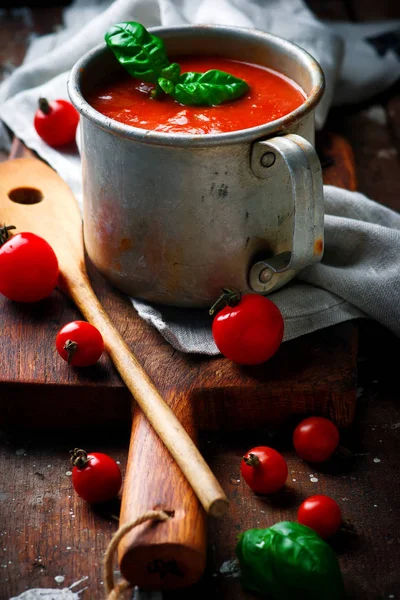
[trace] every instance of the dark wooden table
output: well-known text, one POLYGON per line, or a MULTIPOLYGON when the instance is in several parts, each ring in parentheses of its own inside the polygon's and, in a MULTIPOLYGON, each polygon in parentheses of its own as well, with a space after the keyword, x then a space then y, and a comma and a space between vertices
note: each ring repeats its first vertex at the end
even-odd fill
MULTIPOLYGON (((203 580, 192 589, 164 595, 165 600, 204 599, 252 600, 256 596, 242 590, 238 579, 220 571, 221 565, 234 558, 235 539, 239 532, 251 527, 266 527, 279 520, 295 519, 296 508, 304 497, 317 493, 326 493, 336 498, 342 507, 345 518, 354 525, 354 533, 339 534, 331 543, 339 555, 349 597, 361 600, 400 598, 400 480, 398 466, 400 443, 400 414, 397 371, 400 345, 397 339, 375 322, 359 322, 360 342, 358 365, 358 401, 355 421, 351 428, 343 433, 342 442, 354 453, 351 460, 331 463, 316 469, 299 460, 291 450, 289 428, 278 431, 259 431, 246 434, 203 434, 202 450, 232 501, 232 509, 226 518, 210 523, 209 548, 209 564, 203 580), (240 479, 239 468, 240 457, 247 448, 260 443, 272 444, 283 452, 288 462, 290 476, 286 490, 274 501, 255 497, 240 479)), ((57 430, 41 434, 4 431, 0 439, 0 599, 7 599, 29 588, 63 588, 86 576, 88 589, 82 597, 92 600, 102 597, 102 557, 109 540, 118 525, 113 516, 119 507, 112 505, 95 510, 82 503, 73 493, 69 474, 68 451, 72 445, 83 445, 107 452, 120 462, 124 470, 129 432, 128 428, 99 433, 95 428, 84 435, 59 434, 57 430), (64 583, 55 582, 56 576, 64 576, 64 583)), ((357 169, 358 189, 374 199, 396 210, 400 210, 400 95, 398 86, 360 106, 335 109, 331 113, 327 127, 347 138, 353 147, 357 169)), ((17 10, 13 9, 0 14, 0 75, 5 76, 22 61, 30 33, 50 33, 61 21, 62 6, 17 10)), ((307 2, 318 15, 325 18, 358 21, 400 17, 400 4, 391 0, 372 1, 360 0, 314 0, 307 2)))

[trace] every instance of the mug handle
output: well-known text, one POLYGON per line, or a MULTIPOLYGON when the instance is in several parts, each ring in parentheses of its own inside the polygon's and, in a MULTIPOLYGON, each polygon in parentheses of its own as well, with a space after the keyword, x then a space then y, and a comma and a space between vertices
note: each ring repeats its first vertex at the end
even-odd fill
POLYGON ((253 144, 251 155, 251 169, 257 177, 266 179, 273 178, 276 172, 276 167, 283 168, 290 183, 292 194, 292 217, 293 225, 291 250, 286 250, 271 257, 257 262, 251 267, 249 275, 249 286, 253 291, 261 293, 268 293, 282 286, 300 270, 322 259, 324 244, 324 208, 322 174, 321 166, 314 147, 304 138, 295 134, 288 134, 263 141, 258 141, 253 144))

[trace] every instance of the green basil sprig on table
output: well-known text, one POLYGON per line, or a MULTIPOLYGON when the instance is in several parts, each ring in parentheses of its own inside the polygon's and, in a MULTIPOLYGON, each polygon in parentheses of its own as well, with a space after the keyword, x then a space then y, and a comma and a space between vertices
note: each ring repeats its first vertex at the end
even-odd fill
POLYGON ((242 574, 242 583, 244 587, 262 594, 270 594, 274 599, 283 600, 342 600, 345 596, 342 576, 337 558, 331 547, 311 529, 298 523, 292 522, 280 522, 267 529, 251 529, 241 535, 236 550, 242 574))
POLYGON ((227 101, 237 99, 249 90, 249 86, 244 80, 219 70, 210 70, 205 73, 188 72, 181 74, 180 67, 177 63, 170 63, 168 59, 163 41, 150 33, 140 23, 132 22, 123 22, 112 26, 105 36, 106 43, 122 66, 129 72, 132 77, 148 82, 157 84, 152 97, 158 97, 162 91, 171 96, 178 102, 184 105, 202 105, 215 106, 227 101))

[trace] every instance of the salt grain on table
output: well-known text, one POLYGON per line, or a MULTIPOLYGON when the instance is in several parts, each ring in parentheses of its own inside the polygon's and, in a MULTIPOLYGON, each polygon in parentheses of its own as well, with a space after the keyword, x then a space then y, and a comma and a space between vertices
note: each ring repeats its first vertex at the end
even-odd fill
POLYGON ((395 148, 391 147, 392 148, 383 148, 378 150, 377 154, 377 158, 390 159, 396 156, 397 155, 397 151, 395 148))
POLYGON ((241 576, 241 573, 239 565, 239 561, 236 559, 230 559, 232 560, 225 561, 221 566, 219 570, 221 574, 226 575, 224 576, 229 577, 236 578, 241 576))

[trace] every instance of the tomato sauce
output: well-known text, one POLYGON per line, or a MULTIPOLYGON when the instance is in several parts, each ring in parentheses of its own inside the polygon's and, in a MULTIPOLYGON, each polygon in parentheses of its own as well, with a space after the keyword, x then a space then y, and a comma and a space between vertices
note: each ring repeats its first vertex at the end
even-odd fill
POLYGON ((217 106, 183 106, 169 97, 154 100, 150 98, 150 93, 154 86, 134 79, 128 74, 103 84, 87 100, 96 110, 108 117, 134 127, 166 133, 201 134, 214 134, 251 128, 277 119, 291 112, 304 102, 305 96, 300 87, 287 77, 273 70, 257 65, 221 58, 195 57, 182 57, 175 60, 180 64, 182 72, 192 71, 204 72, 210 69, 218 69, 229 73, 246 81, 250 87, 249 92, 240 98, 217 106))

